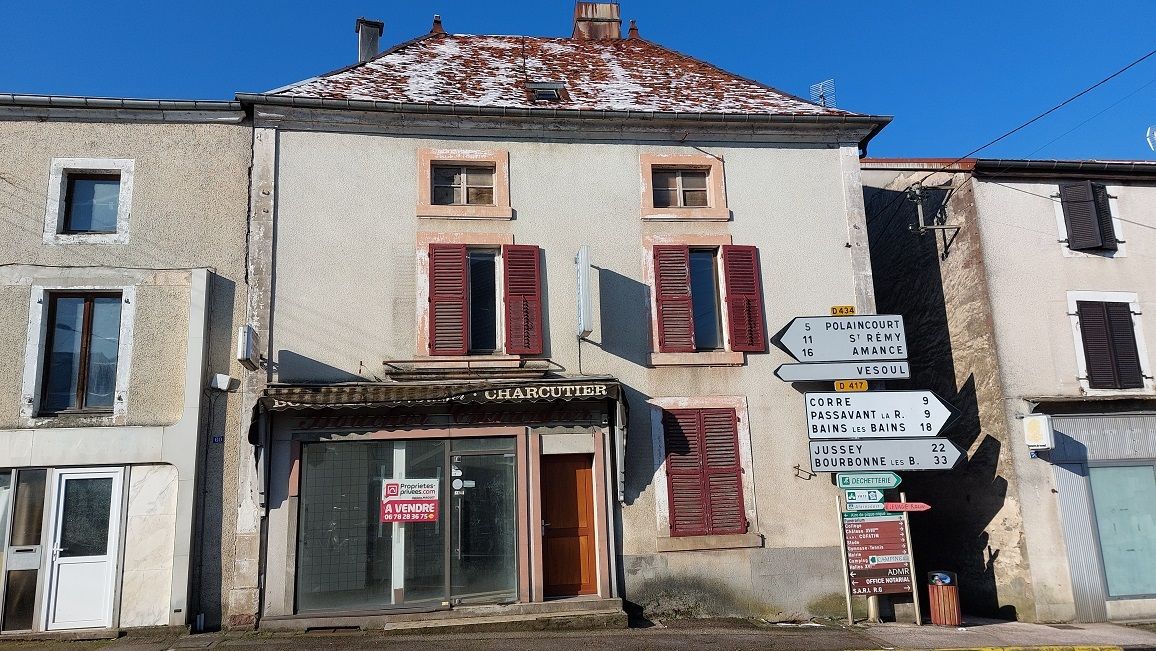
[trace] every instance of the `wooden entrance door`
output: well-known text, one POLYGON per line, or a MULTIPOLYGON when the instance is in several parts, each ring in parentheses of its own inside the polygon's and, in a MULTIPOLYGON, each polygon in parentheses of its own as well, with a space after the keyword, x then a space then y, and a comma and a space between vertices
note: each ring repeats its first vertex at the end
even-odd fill
POLYGON ((595 546, 592 471, 592 455, 586 454, 546 455, 541 458, 543 533, 543 562, 544 592, 546 597, 570 596, 596 593, 595 546))

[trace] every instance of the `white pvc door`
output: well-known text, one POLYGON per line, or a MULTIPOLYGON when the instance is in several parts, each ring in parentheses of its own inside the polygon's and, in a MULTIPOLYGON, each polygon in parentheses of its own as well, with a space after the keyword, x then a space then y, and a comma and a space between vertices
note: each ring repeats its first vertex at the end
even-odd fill
POLYGON ((45 626, 47 630, 104 627, 111 626, 113 588, 116 574, 122 480, 122 469, 78 469, 58 470, 54 472, 54 500, 52 519, 49 577, 45 626))

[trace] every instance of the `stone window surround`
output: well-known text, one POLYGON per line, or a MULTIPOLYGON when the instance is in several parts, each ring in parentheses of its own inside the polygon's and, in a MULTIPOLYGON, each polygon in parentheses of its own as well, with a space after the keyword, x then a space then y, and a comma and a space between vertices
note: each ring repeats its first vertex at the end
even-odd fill
POLYGON ((1067 258, 1118 258, 1127 257, 1127 245, 1124 237, 1123 223, 1121 219, 1116 196, 1110 193, 1114 187, 1105 185, 1105 189, 1109 191, 1109 205, 1112 216, 1112 225, 1117 241, 1117 251, 1108 250, 1097 252, 1077 251, 1069 248, 1067 226, 1059 193, 1052 195, 1052 199, 1060 249, 1063 256, 1067 258))
POLYGON ((48 295, 55 291, 80 292, 121 292, 121 315, 115 390, 112 414, 108 415, 80 416, 88 423, 103 425, 121 425, 125 422, 130 375, 136 298, 136 285, 94 285, 90 284, 74 285, 60 283, 31 285, 26 344, 22 379, 20 419, 21 427, 32 428, 57 425, 66 426, 67 420, 73 416, 40 415, 45 351, 47 332, 48 295))
POLYGON ((502 302, 504 262, 501 255, 497 256, 496 283, 496 292, 499 298, 498 305, 498 343, 502 346, 503 352, 458 356, 430 355, 429 344, 429 245, 433 243, 460 244, 471 246, 499 248, 504 245, 514 244, 513 234, 489 233, 466 233, 418 232, 416 239, 416 296, 417 314, 415 339, 416 343, 415 358, 422 367, 453 368, 517 368, 523 359, 517 355, 504 354, 505 337, 504 306, 502 302))
POLYGON ((129 240, 129 221, 131 213, 131 202, 135 171, 135 159, 94 158, 53 158, 51 162, 43 231, 43 243, 49 244, 124 244, 129 240), (68 173, 99 173, 118 174, 120 178, 116 233, 62 233, 68 173))
POLYGON ((647 401, 651 408, 651 428, 653 463, 656 470, 652 484, 655 491, 657 550, 663 552, 758 547, 763 546, 763 536, 759 533, 755 497, 752 449, 746 396, 701 396, 697 397, 657 397, 647 401), (666 467, 666 455, 662 411, 670 409, 715 409, 733 409, 736 415, 740 464, 743 471, 742 482, 743 486, 744 508, 749 525, 748 533, 742 534, 670 537, 669 506, 666 467))
POLYGON ((642 194, 641 201, 641 219, 646 220, 671 221, 729 221, 730 212, 727 206, 723 165, 723 160, 719 157, 702 153, 690 154, 664 154, 642 153, 640 157, 641 181, 642 194), (708 207, 683 207, 655 208, 653 198, 653 170, 656 167, 707 169, 708 173, 708 207))
POLYGON ((1141 318, 1141 307, 1136 293, 1129 292, 1081 291, 1067 291, 1067 311, 1071 326, 1076 357, 1077 375, 1083 395, 1093 396, 1107 396, 1135 394, 1144 395, 1156 395, 1156 388, 1143 334, 1143 326, 1141 318), (1128 303, 1131 311, 1136 344, 1144 383, 1144 387, 1131 389, 1094 389, 1090 387, 1077 309, 1077 301, 1119 302, 1128 303))
POLYGON ((653 249, 654 245, 684 245, 694 248, 718 248, 732 244, 732 237, 728 235, 648 235, 643 237, 643 280, 651 294, 649 304, 652 348, 656 349, 650 352, 650 366, 742 366, 745 362, 745 352, 730 350, 729 316, 727 312, 725 279, 722 270, 722 255, 717 257, 720 319, 723 342, 723 349, 719 351, 681 352, 657 352, 659 337, 657 304, 654 298, 656 290, 654 270, 653 249))
POLYGON ((425 219, 476 219, 509 220, 514 217, 510 202, 508 150, 480 150, 421 148, 417 153, 418 201, 416 211, 418 217, 425 219), (437 163, 494 166, 494 205, 432 205, 432 166, 437 163))

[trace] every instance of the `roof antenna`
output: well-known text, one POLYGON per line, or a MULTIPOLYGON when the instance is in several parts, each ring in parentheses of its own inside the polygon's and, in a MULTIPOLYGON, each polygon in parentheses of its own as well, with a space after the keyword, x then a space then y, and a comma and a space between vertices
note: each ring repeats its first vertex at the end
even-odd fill
POLYGON ((1153 126, 1149 126, 1146 132, 1146 139, 1147 143, 1151 150, 1156 151, 1156 125, 1151 125, 1153 126))
POLYGON ((827 108, 836 108, 836 95, 834 79, 828 79, 810 86, 810 97, 812 102, 827 108))
POLYGON ((444 34, 445 31, 442 25, 442 20, 440 15, 435 14, 433 19, 433 23, 430 32, 432 34, 444 34))

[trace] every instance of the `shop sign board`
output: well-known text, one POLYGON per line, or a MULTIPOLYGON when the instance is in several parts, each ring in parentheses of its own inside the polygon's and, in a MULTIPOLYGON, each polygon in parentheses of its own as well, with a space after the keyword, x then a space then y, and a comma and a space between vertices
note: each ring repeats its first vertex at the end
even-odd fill
POLYGON ((382 488, 380 521, 384 523, 427 522, 436 522, 439 518, 439 478, 427 479, 388 479, 383 481, 382 488))
POLYGON ((786 382, 825 381, 833 381, 855 379, 873 380, 896 379, 906 379, 910 377, 910 366, 908 361, 886 361, 884 362, 835 362, 813 363, 790 363, 780 365, 774 372, 777 377, 786 382))
POLYGON ((948 439, 875 439, 853 440, 812 440, 809 444, 812 472, 833 472, 847 470, 868 470, 872 471, 889 470, 951 470, 962 456, 962 451, 948 439))
POLYGON ((805 393, 808 435, 812 439, 885 438, 924 438, 937 436, 956 414, 956 410, 930 391, 881 391, 861 393, 817 392, 805 393))
POLYGON ((837 473, 836 478, 837 487, 845 490, 852 489, 873 488, 886 490, 897 488, 902 480, 898 475, 892 472, 854 472, 850 473, 837 473))
POLYGON ((846 543, 849 581, 853 595, 871 595, 912 592, 910 560, 910 552, 907 545, 904 518, 902 514, 848 512, 843 514, 843 533, 846 543))
POLYGON ((800 362, 816 362, 886 360, 902 360, 907 358, 907 349, 902 315, 864 315, 840 317, 795 317, 774 340, 775 344, 800 362))

